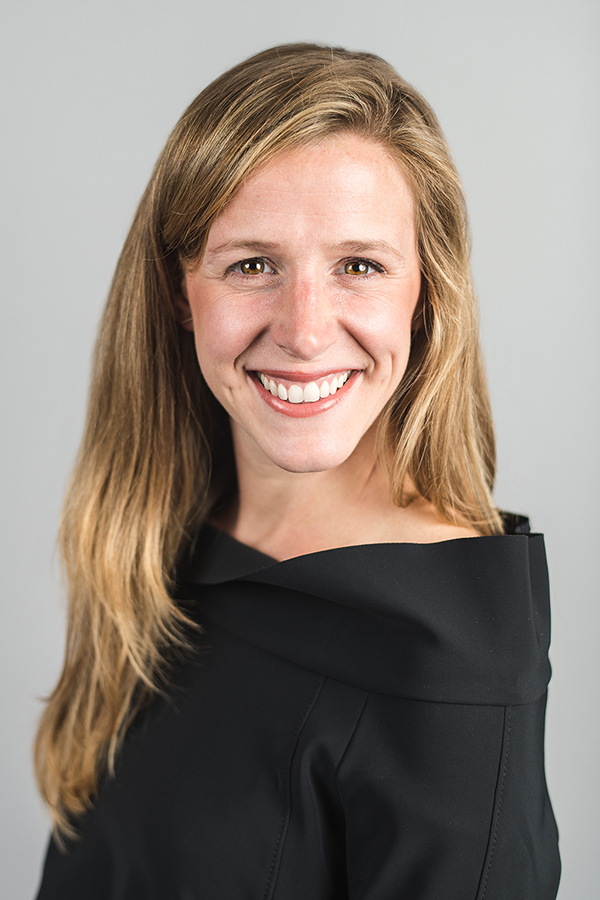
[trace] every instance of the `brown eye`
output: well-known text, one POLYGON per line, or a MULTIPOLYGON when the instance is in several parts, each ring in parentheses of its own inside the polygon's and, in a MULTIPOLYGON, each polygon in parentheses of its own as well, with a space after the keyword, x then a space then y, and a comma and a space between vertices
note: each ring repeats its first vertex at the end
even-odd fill
POLYGON ((368 263, 358 260, 345 263, 344 268, 344 273, 351 275, 367 275, 371 267, 368 263))
POLYGON ((265 263, 260 259, 255 258, 251 259, 245 260, 240 263, 240 269, 243 275, 255 275, 262 274, 265 270, 265 263))

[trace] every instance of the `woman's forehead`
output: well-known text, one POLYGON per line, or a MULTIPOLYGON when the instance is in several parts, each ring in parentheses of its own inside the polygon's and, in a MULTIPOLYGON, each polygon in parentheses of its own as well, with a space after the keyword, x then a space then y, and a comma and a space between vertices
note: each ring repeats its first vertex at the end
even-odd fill
POLYGON ((241 186, 215 221, 209 234, 208 249, 212 253, 221 243, 239 239, 239 233, 248 229, 268 232, 270 241, 281 230, 290 234, 295 228, 313 233, 326 228, 334 240, 384 242, 387 234, 412 226, 414 217, 412 191, 404 174, 389 152, 378 143, 353 134, 342 134, 309 146, 293 148, 282 153, 255 171, 241 186))

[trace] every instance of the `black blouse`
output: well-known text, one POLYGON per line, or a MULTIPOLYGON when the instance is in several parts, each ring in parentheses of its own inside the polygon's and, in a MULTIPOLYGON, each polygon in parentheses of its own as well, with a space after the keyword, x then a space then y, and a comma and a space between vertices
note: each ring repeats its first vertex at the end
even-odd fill
POLYGON ((180 572, 178 597, 204 627, 195 655, 177 668, 171 700, 157 700, 141 714, 127 736, 114 779, 105 781, 94 808, 80 824, 81 837, 62 852, 51 841, 37 900, 383 900, 553 900, 560 875, 556 827, 545 784, 543 746, 546 689, 549 678, 549 601, 543 537, 528 534, 527 521, 513 517, 511 534, 427 544, 386 544, 345 547, 278 562, 206 526, 188 563, 180 572))

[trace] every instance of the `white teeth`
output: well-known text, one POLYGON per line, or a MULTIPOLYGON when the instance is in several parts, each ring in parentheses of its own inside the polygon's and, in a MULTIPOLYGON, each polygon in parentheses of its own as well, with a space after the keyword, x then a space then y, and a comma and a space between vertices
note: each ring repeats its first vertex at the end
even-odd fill
POLYGON ((300 403, 304 401, 304 393, 302 389, 297 385, 291 385, 288 392, 288 398, 290 402, 295 403, 300 403))
POLYGON ((320 398, 320 393, 319 388, 315 382, 309 382, 304 389, 304 402, 312 403, 318 401, 320 398))
POLYGON ((335 394, 347 381, 351 373, 350 370, 335 376, 328 381, 323 381, 320 386, 314 381, 306 384, 304 388, 293 383, 288 387, 261 373, 257 373, 261 383, 273 396, 285 401, 296 403, 312 403, 335 394))

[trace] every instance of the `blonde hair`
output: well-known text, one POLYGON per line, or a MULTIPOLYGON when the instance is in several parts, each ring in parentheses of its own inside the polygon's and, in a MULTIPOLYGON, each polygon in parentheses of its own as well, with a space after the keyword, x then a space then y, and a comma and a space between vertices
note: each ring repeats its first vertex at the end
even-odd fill
POLYGON ((478 341, 476 311, 470 272, 467 220, 461 185, 434 113, 424 99, 386 63, 374 55, 306 44, 273 47, 231 69, 206 88, 182 115, 158 161, 137 212, 116 269, 96 347, 85 435, 65 501, 59 539, 69 590, 68 637, 64 670, 43 714, 36 745, 36 766, 40 789, 52 811, 57 834, 73 834, 73 819, 92 803, 101 778, 111 770, 123 736, 139 707, 164 687, 167 663, 175 647, 186 647, 187 618, 170 596, 176 565, 196 529, 225 492, 235 490, 235 476, 226 416, 207 388, 198 367, 192 336, 176 324, 175 292, 184 268, 200 259, 211 224, 249 174, 283 151, 347 130, 379 143, 393 155, 409 180, 414 194, 422 284, 422 327, 415 333, 406 376, 380 419, 379 440, 395 503, 407 504, 404 486, 409 480, 446 520, 469 522, 484 535, 502 531, 490 494, 494 475, 494 439, 478 341))

